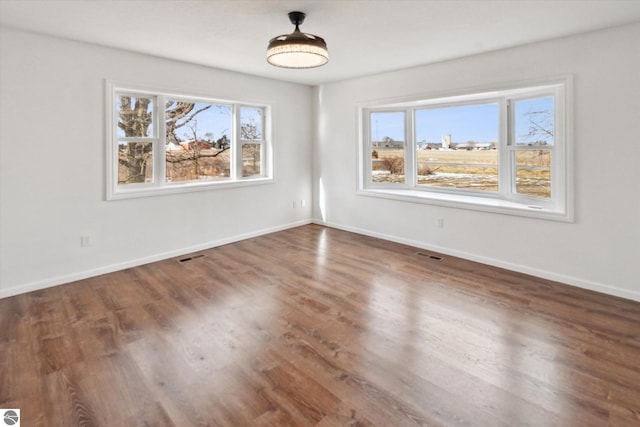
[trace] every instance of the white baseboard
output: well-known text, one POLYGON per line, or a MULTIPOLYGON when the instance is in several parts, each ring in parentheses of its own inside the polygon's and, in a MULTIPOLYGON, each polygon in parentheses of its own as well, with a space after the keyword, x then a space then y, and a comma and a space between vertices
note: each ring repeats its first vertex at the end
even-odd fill
POLYGON ((74 273, 4 289, 0 289, 0 298, 8 297, 32 291, 39 290, 88 278, 158 261, 224 245, 247 239, 312 223, 311 219, 306 219, 301 221, 255 231, 200 244, 171 251, 157 254, 120 263, 108 265, 93 269, 74 273))
POLYGON ((341 225, 316 219, 312 220, 308 219, 275 227, 268 228, 217 240, 137 259, 61 276, 4 289, 0 289, 0 298, 3 298, 76 281, 129 268, 191 253, 247 239, 312 223, 390 241, 486 264, 590 290, 633 300, 640 301, 640 293, 591 281, 516 264, 471 253, 456 250, 415 240, 402 238, 355 227, 341 225))
POLYGON ((347 226, 335 223, 314 219, 312 223, 351 232, 364 235, 436 252, 481 263, 550 280, 602 293, 640 302, 640 292, 633 291, 574 277, 538 269, 519 264, 512 263, 471 253, 456 250, 415 240, 402 238, 355 227, 347 226))

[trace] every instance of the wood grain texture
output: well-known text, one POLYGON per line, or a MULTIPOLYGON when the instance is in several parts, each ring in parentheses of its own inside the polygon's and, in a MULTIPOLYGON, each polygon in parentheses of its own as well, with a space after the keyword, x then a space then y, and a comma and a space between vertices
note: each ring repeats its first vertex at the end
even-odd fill
POLYGON ((200 252, 206 256, 182 262, 175 258, 61 286, 0 300, 0 408, 21 408, 23 426, 435 426, 640 426, 640 303, 600 294, 439 254, 441 261, 416 254, 418 249, 311 224, 200 252))

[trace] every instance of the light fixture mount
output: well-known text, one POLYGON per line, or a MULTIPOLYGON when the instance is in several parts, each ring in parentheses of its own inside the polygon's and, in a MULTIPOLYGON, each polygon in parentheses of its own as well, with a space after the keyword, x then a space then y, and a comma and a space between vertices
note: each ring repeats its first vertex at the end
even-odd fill
POLYGON ((297 11, 293 11, 288 13, 289 18, 291 23, 297 27, 303 23, 306 17, 306 14, 302 12, 297 11))
POLYGON ((328 63, 328 54, 326 42, 321 37, 301 32, 299 27, 304 21, 306 17, 305 13, 297 11, 292 11, 288 15, 291 22, 295 27, 294 33, 277 36, 270 40, 267 51, 267 61, 271 64, 278 67, 300 69, 318 67, 328 63))

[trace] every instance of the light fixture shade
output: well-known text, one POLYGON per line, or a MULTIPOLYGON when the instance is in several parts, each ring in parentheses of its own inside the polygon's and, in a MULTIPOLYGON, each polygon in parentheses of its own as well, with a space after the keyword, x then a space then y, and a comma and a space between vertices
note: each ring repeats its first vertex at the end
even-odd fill
POLYGON ((296 27, 294 33, 278 36, 270 40, 267 51, 267 61, 274 66, 299 69, 304 68, 312 68, 322 66, 328 62, 328 53, 326 42, 320 37, 310 34, 302 33, 299 29, 299 25, 303 22, 306 15, 301 12, 290 12, 289 17, 291 21, 296 27))

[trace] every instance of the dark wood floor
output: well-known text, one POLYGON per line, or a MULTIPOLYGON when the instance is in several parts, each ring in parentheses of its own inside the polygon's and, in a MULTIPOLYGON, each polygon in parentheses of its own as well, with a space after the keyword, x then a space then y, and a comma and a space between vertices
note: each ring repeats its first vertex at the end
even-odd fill
POLYGON ((640 304, 450 257, 437 260, 414 248, 323 227, 310 225, 204 251, 185 262, 172 259, 65 285, 0 300, 0 408, 22 408, 22 426, 206 426, 289 425, 312 426, 352 425, 409 426, 635 426, 640 425, 640 304))

